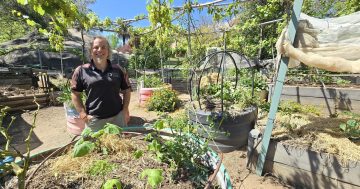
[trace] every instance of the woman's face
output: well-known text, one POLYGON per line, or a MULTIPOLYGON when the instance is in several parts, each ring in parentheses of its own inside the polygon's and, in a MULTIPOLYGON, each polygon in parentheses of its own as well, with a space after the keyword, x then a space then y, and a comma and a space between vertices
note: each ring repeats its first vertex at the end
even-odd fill
POLYGON ((109 55, 109 49, 107 45, 106 39, 96 38, 93 43, 92 49, 91 52, 91 58, 97 63, 106 63, 106 61, 109 55))

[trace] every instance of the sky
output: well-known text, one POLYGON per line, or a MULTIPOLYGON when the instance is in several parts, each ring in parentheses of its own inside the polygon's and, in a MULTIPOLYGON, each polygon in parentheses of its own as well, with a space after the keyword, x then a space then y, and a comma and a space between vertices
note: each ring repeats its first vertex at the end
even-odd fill
MULTIPOLYGON (((147 15, 146 4, 146 0, 98 0, 93 4, 88 7, 98 15, 100 19, 105 19, 103 18, 108 17, 113 20, 118 17, 121 18, 129 19, 133 18, 138 15, 143 14, 147 15)), ((140 21, 142 22, 137 23, 137 25, 142 26, 146 26, 150 23, 148 22, 140 21)))
MULTIPOLYGON (((104 19, 106 16, 113 20, 118 17, 121 18, 129 19, 133 18, 138 15, 143 14, 147 15, 146 4, 147 0, 98 0, 93 4, 88 7, 98 15, 100 19, 104 19)), ((146 20, 142 21, 140 21, 133 24, 133 26, 148 26, 151 24, 146 20)), ((174 0, 173 6, 182 6, 182 4, 186 1, 184 0, 174 0)), ((212 0, 198 0, 199 3, 210 2, 214 0, 212 0)), ((196 10, 194 17, 199 19, 199 13, 198 14, 196 10)), ((200 15, 202 15, 206 16, 206 10, 201 12, 200 15)))

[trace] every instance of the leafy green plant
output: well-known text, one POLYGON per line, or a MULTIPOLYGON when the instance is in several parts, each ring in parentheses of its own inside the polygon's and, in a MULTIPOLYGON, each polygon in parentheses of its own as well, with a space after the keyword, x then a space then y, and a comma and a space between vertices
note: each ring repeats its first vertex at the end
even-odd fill
POLYGON ((146 177, 147 177, 147 183, 153 188, 155 188, 160 185, 163 180, 164 179, 162 175, 163 171, 160 169, 146 169, 141 173, 140 178, 143 179, 146 177))
POLYGON ((88 172, 90 175, 95 176, 104 176, 116 168, 116 165, 111 163, 106 160, 97 160, 89 167, 88 172))
POLYGON ((345 86, 351 83, 351 81, 339 78, 336 80, 336 84, 340 86, 345 86))
POLYGON ((136 159, 139 159, 142 155, 143 157, 143 151, 139 150, 138 150, 134 152, 133 155, 136 159))
POLYGON ((239 109, 242 109, 250 106, 251 105, 256 105, 256 104, 261 101, 259 100, 257 95, 252 96, 252 89, 246 86, 242 86, 240 85, 235 88, 234 86, 234 82, 226 81, 224 81, 222 88, 220 84, 220 83, 211 84, 206 86, 205 88, 201 88, 200 91, 200 95, 205 98, 210 102, 215 104, 220 102, 221 99, 223 99, 224 105, 228 110, 231 107, 235 107, 239 109))
POLYGON ((350 119, 345 123, 343 123, 339 125, 339 127, 343 133, 344 132, 348 137, 353 138, 360 138, 360 122, 358 120, 354 119, 350 119))
POLYGON ((187 175, 192 182, 197 186, 202 186, 203 181, 207 178, 209 172, 209 168, 205 167, 201 162, 202 157, 208 150, 208 146, 206 142, 205 143, 199 142, 203 140, 195 131, 195 126, 188 123, 188 119, 186 115, 183 115, 176 118, 172 118, 168 116, 161 120, 158 120, 154 125, 155 132, 148 134, 147 138, 152 141, 148 144, 148 149, 154 153, 155 153, 157 159, 163 162, 167 163, 173 168, 172 177, 177 178, 187 175), (163 141, 158 135, 160 130, 165 128, 169 128, 173 136, 172 140, 163 141))
POLYGON ((101 189, 113 189, 115 187, 117 189, 122 189, 122 186, 121 182, 117 179, 111 179, 107 180, 102 186, 101 189))
POLYGON ((143 87, 146 88, 155 88, 160 87, 164 85, 164 83, 160 77, 156 75, 147 75, 149 76, 144 75, 138 78, 138 82, 139 84, 142 80, 144 85, 143 87))
POLYGON ((240 69, 240 77, 239 82, 240 80, 240 85, 251 88, 253 86, 254 86, 254 90, 258 91, 267 90, 268 87, 266 81, 266 77, 264 76, 259 72, 254 70, 254 71, 250 69, 240 69), (254 79, 254 83, 253 81, 254 79))
MULTIPOLYGON (((72 108, 74 108, 74 105, 72 103, 71 92, 72 92, 69 81, 64 84, 59 86, 62 92, 60 94, 57 98, 58 101, 67 105, 72 108)), ((86 96, 84 92, 83 92, 81 96, 82 101, 85 102, 86 100, 86 96)))
POLYGON ((146 106, 149 111, 150 111, 171 112, 175 110, 178 106, 180 103, 180 101, 175 91, 171 89, 166 88, 162 88, 164 89, 154 91, 154 92, 150 98, 146 106))
POLYGON ((96 144, 97 139, 98 139, 104 134, 119 134, 122 132, 121 128, 116 125, 108 123, 104 126, 104 128, 96 132, 92 132, 90 128, 85 128, 81 134, 82 138, 79 139, 74 146, 72 156, 75 157, 80 157, 84 156, 88 154, 92 151, 96 149, 101 149, 101 148, 97 142, 96 144))

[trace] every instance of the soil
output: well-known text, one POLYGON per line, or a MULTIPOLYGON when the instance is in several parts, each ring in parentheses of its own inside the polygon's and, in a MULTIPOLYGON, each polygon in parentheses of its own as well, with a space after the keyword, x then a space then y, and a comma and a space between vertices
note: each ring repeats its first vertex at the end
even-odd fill
MULTIPOLYGON (((66 126, 65 113, 63 107, 52 106, 40 109, 36 119, 34 133, 31 138, 31 154, 34 154, 64 145, 70 142, 74 136, 66 131, 66 126)), ((246 148, 242 148, 232 152, 224 154, 223 163, 225 165, 226 169, 230 176, 233 188, 260 189, 269 189, 292 188, 284 184, 278 179, 270 175, 263 177, 258 176, 246 168, 246 148)), ((24 153, 26 148, 23 142, 30 127, 33 121, 33 117, 34 111, 29 111, 29 112, 13 114, 15 115, 16 119, 12 127, 13 128, 11 132, 14 136, 13 145, 23 153, 24 153)), ((156 121, 159 117, 156 112, 147 111, 144 107, 140 107, 139 104, 137 93, 133 91, 130 106, 130 111, 131 117, 129 126, 139 126, 156 121)), ((180 94, 179 97, 184 102, 188 101, 189 98, 187 94, 180 94)), ((181 111, 178 111, 172 114, 178 114, 181 111)))

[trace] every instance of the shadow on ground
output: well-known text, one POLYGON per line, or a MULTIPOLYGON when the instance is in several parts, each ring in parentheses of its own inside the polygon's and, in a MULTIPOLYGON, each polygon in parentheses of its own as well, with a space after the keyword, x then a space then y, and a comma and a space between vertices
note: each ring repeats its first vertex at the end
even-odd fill
MULTIPOLYGON (((14 148, 23 154, 27 152, 26 149, 25 141, 29 134, 30 128, 31 130, 31 126, 32 125, 27 122, 21 117, 21 113, 14 113, 9 115, 8 115, 4 118, 2 127, 8 127, 8 126, 11 121, 11 116, 13 116, 16 118, 10 127, 9 132, 9 134, 12 138, 11 145, 10 149, 13 150, 14 148)), ((44 143, 39 140, 39 138, 33 133, 32 133, 30 141, 30 150, 34 149, 38 147, 44 143)), ((6 143, 5 137, 1 135, 0 138, 0 142, 2 150, 3 149, 6 143)))

